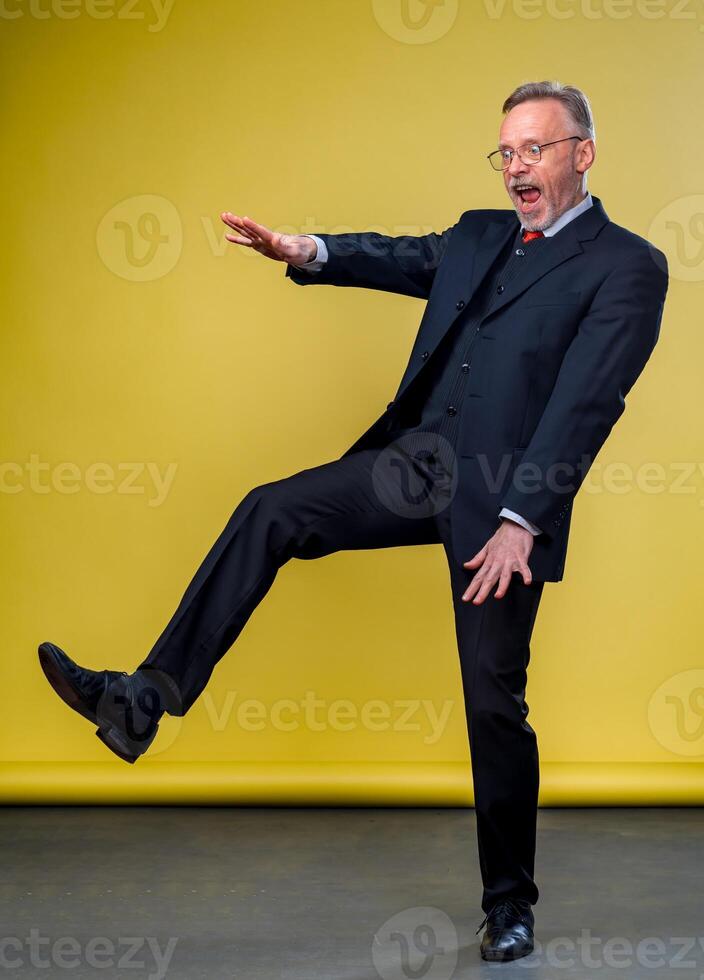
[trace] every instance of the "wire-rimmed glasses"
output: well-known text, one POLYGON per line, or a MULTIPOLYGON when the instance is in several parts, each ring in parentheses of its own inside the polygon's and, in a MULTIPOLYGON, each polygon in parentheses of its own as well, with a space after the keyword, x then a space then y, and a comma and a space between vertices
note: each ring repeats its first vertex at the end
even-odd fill
POLYGON ((540 162, 542 148, 557 143, 572 139, 583 140, 581 136, 570 136, 543 144, 531 143, 526 143, 515 149, 499 149, 487 155, 492 168, 498 171, 505 171, 510 165, 515 153, 524 164, 531 165, 540 162))

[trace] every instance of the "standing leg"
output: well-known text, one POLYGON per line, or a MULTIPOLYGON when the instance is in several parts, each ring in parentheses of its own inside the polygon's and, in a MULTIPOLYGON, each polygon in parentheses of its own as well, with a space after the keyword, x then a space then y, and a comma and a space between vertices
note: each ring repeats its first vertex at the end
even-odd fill
POLYGON ((254 488, 238 504, 225 527, 202 562, 169 623, 138 670, 158 669, 172 679, 179 693, 177 706, 168 708, 170 713, 184 715, 207 684, 215 665, 231 647, 251 615, 273 583, 278 569, 292 557, 309 559, 348 549, 363 549, 440 542, 432 516, 420 517, 416 500, 389 509, 380 490, 377 450, 366 450, 254 488))
POLYGON ((472 766, 480 866, 484 888, 481 906, 486 913, 500 898, 522 898, 535 905, 540 895, 534 879, 539 773, 539 756, 536 734, 527 720, 528 705, 525 699, 531 636, 544 583, 537 580, 526 586, 516 572, 504 597, 495 600, 492 590, 480 606, 461 599, 475 573, 462 567, 461 560, 453 554, 448 524, 444 521, 442 534, 449 566, 472 766))

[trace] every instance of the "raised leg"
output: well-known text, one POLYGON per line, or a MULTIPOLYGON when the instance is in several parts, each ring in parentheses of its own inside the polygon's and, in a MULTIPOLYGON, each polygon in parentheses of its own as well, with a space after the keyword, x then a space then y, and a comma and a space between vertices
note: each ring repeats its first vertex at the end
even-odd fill
POLYGON ((231 647, 252 613, 272 585, 279 568, 292 558, 311 559, 342 550, 365 549, 440 542, 433 516, 423 516, 416 496, 408 501, 388 498, 383 481, 388 470, 377 466, 378 450, 366 450, 305 470, 288 477, 255 487, 241 500, 195 574, 176 611, 138 670, 158 669, 173 679, 179 692, 179 705, 168 708, 171 714, 185 714, 206 685, 216 664, 231 647))

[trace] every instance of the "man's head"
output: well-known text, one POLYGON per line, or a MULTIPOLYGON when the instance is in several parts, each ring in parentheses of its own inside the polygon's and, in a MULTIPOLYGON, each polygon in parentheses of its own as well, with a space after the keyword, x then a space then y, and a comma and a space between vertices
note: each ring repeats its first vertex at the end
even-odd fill
POLYGON ((595 158, 595 131, 589 102, 585 94, 576 88, 552 81, 521 84, 506 100, 502 108, 505 115, 499 134, 499 151, 522 149, 525 161, 514 151, 507 169, 503 171, 504 182, 519 219, 526 230, 542 230, 550 226, 560 215, 583 199, 586 192, 587 171, 595 158))

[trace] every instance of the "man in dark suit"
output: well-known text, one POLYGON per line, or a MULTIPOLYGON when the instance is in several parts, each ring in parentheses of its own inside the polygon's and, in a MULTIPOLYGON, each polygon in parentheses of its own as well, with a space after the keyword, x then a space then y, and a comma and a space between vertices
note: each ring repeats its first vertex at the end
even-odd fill
POLYGON ((181 716, 188 710, 274 580, 277 570, 292 557, 310 559, 342 550, 442 543, 448 557, 472 765, 486 931, 480 946, 484 959, 515 959, 533 949, 534 864, 539 775, 538 749, 525 698, 530 639, 544 583, 562 580, 573 499, 657 342, 668 280, 666 257, 646 240, 610 221, 600 199, 587 193, 586 177, 595 157, 595 135, 589 101, 580 90, 548 81, 519 86, 504 103, 498 148, 489 155, 490 165, 502 174, 512 209, 466 211, 442 234, 391 237, 374 233, 282 236, 246 217, 223 212, 229 241, 286 264, 286 276, 298 285, 325 284, 386 290, 420 298, 427 304, 397 395, 361 437, 336 460, 254 488, 240 502, 187 589, 175 613, 148 656, 133 673, 84 670, 51 642, 40 645, 41 666, 58 694, 98 727, 97 735, 120 757, 131 763, 151 745, 164 710, 181 716))

